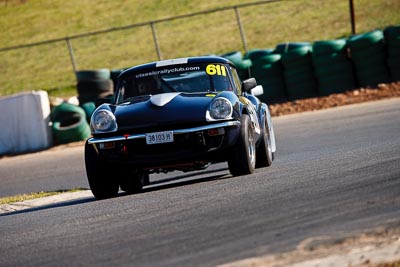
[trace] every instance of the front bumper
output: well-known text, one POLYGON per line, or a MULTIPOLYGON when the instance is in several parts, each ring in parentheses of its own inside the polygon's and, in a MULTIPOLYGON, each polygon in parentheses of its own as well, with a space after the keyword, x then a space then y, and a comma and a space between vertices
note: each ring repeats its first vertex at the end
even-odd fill
POLYGON ((174 139, 174 143, 168 143, 149 145, 146 144, 146 133, 134 134, 127 134, 109 137, 96 137, 88 139, 88 144, 94 145, 99 155, 105 160, 125 163, 142 168, 161 168, 167 165, 188 163, 198 161, 218 161, 223 160, 220 155, 227 156, 217 152, 223 151, 223 150, 236 144, 237 137, 240 129, 240 121, 226 121, 202 126, 173 130, 174 139), (209 135, 211 130, 223 129, 223 134, 209 135))
MULTIPOLYGON (((173 130, 174 135, 184 134, 189 133, 198 132, 202 131, 215 129, 235 126, 239 126, 241 122, 237 121, 229 121, 227 122, 219 123, 208 125, 203 126, 184 129, 181 129, 173 130)), ((136 134, 121 136, 117 136, 101 138, 92 138, 88 139, 88 143, 90 144, 94 144, 110 142, 114 142, 130 140, 139 139, 145 139, 147 134, 143 133, 141 134, 136 134)))

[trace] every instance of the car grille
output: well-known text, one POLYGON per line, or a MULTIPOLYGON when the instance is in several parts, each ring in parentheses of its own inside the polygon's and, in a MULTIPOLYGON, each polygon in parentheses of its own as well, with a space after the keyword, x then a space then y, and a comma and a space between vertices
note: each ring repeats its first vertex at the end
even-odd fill
POLYGON ((147 145, 145 138, 136 139, 116 142, 114 149, 108 149, 102 150, 103 155, 110 159, 119 159, 123 158, 132 161, 138 161, 136 162, 144 161, 167 162, 181 159, 183 160, 205 154, 210 151, 218 149, 222 144, 224 139, 224 135, 214 136, 208 136, 206 132, 202 131, 190 133, 174 135, 174 142, 170 143, 157 144, 147 145))

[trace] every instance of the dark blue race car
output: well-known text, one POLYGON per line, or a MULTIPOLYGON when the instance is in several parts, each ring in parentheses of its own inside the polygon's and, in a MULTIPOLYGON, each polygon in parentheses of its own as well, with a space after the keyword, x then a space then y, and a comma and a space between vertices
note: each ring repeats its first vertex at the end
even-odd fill
POLYGON ((113 103, 100 105, 94 112, 91 119, 92 138, 88 139, 85 145, 85 161, 87 175, 91 190, 95 197, 100 199, 116 196, 120 188, 129 193, 140 192, 145 184, 149 184, 149 175, 153 173, 175 171, 193 171, 203 169, 213 163, 228 162, 230 173, 235 176, 251 174, 255 168, 271 166, 276 148, 274 132, 268 106, 255 96, 263 93, 263 88, 257 85, 254 78, 241 81, 234 66, 229 60, 219 57, 195 57, 161 61, 133 67, 124 71, 119 77, 113 103))

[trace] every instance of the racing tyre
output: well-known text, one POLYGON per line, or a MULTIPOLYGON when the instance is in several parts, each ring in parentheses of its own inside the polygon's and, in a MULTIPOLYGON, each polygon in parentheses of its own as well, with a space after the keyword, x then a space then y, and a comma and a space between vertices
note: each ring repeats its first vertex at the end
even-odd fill
POLYGON ((98 199, 102 199, 109 198, 117 196, 119 188, 118 181, 115 180, 114 175, 110 166, 100 159, 95 150, 93 146, 86 141, 85 146, 85 161, 86 171, 90 188, 94 196, 98 199))
POLYGON ((138 170, 132 171, 134 172, 130 171, 127 170, 123 172, 123 175, 121 172, 120 180, 120 184, 121 190, 122 190, 130 194, 137 193, 141 192, 143 188, 144 185, 148 184, 149 178, 149 174, 147 173, 139 172, 138 170))
POLYGON ((256 152, 256 168, 267 167, 272 165, 273 157, 271 141, 269 130, 265 117, 264 116, 264 121, 262 127, 262 133, 261 140, 256 152))
POLYGON ((230 173, 234 176, 246 175, 253 173, 255 168, 256 156, 256 150, 254 136, 254 130, 248 114, 242 114, 240 133, 236 144, 230 154, 231 155, 228 161, 228 165, 230 173))

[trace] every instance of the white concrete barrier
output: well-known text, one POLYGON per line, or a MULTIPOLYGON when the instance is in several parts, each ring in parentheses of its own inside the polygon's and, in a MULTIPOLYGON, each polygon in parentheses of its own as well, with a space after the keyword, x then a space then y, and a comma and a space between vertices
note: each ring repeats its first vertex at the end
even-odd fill
POLYGON ((0 155, 18 154, 28 152, 42 150, 52 146, 52 134, 50 125, 50 105, 48 95, 46 91, 33 91, 0 98, 0 155))

